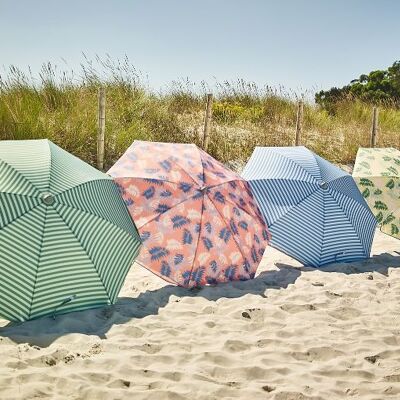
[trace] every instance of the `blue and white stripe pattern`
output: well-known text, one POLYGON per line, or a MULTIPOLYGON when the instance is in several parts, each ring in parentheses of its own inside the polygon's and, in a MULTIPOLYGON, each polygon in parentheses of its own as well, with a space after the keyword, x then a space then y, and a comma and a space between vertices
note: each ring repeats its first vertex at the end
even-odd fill
POLYGON ((369 257, 376 224, 375 218, 350 175, 307 149, 302 147, 256 147, 242 174, 249 183, 272 236, 271 245, 307 265, 317 267, 334 262, 346 262, 369 257))

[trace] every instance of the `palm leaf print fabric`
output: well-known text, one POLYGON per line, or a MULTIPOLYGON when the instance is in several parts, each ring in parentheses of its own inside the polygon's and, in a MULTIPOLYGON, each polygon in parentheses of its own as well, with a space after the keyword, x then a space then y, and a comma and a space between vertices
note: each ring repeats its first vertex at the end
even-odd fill
POLYGON ((193 144, 178 144, 135 141, 126 152, 108 172, 118 184, 122 195, 141 236, 143 247, 138 259, 141 264, 167 281, 186 287, 253 278, 268 241, 268 233, 263 220, 247 183, 235 173, 227 169, 220 163, 193 144))
POLYGON ((31 140, 27 141, 0 141, 0 316, 12 321, 22 321, 46 315, 81 310, 111 304, 115 302, 126 275, 140 248, 140 239, 132 220, 120 195, 116 184, 107 176, 47 140, 31 140))
POLYGON ((400 239, 400 151, 393 148, 359 148, 354 168, 353 176, 361 192, 371 209, 380 225, 381 231, 396 238, 400 239))

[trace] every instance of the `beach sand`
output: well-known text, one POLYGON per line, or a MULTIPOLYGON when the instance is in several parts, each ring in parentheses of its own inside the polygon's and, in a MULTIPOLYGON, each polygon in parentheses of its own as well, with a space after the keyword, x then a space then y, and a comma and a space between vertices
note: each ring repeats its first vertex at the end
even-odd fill
POLYGON ((111 307, 59 316, 54 320, 47 318, 12 326, 1 320, 0 327, 0 399, 157 399, 273 399, 277 400, 400 399, 400 242, 377 231, 373 248, 374 257, 363 262, 330 265, 322 270, 306 268, 287 256, 271 248, 267 250, 257 276, 253 281, 233 283, 191 291, 170 285, 135 264, 129 274, 117 304, 111 307))

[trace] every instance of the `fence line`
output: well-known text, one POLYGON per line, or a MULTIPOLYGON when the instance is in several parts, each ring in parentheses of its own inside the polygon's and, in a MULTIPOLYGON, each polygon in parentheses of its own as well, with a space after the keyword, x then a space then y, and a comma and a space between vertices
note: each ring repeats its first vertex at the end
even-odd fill
MULTIPOLYGON (((106 103, 106 95, 105 88, 101 87, 98 92, 98 122, 97 145, 97 166, 99 170, 104 170, 105 144, 105 127, 106 117, 105 113, 106 103)), ((213 93, 208 93, 206 99, 206 104, 203 133, 202 144, 204 151, 207 151, 209 146, 212 120, 213 93)), ((303 123, 304 115, 304 101, 300 100, 297 104, 296 126, 295 133, 295 146, 301 146, 302 144, 303 123)), ((372 110, 372 118, 370 138, 370 147, 376 147, 379 128, 379 110, 375 105, 372 110)))

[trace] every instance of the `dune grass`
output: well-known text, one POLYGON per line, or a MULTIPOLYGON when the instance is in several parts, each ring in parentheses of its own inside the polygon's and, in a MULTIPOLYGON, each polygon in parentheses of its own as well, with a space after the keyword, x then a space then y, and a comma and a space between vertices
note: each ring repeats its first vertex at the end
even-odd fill
MULTIPOLYGON (((128 60, 118 61, 96 59, 94 63, 86 60, 79 74, 71 72, 59 72, 57 68, 47 63, 37 77, 26 74, 14 67, 10 68, 7 74, 0 77, 0 139, 23 139, 48 138, 94 166, 96 159, 97 95, 100 84, 106 88, 106 120, 105 167, 111 166, 135 139, 182 142, 201 144, 205 102, 205 95, 209 88, 203 83, 198 87, 190 82, 173 82, 167 91, 158 93, 150 90, 128 60)), ((217 84, 213 91, 215 96, 209 152, 222 162, 245 163, 256 145, 271 146, 290 146, 294 144, 296 113, 297 109, 296 94, 286 92, 283 88, 275 89, 267 87, 260 88, 253 84, 239 80, 217 84)), ((330 161, 345 164, 353 162, 359 146, 368 146, 371 122, 371 105, 355 100, 346 100, 339 103, 329 112, 310 102, 305 103, 302 143, 330 161)), ((382 147, 391 146, 400 148, 400 111, 392 106, 380 107, 378 146, 382 147)))

